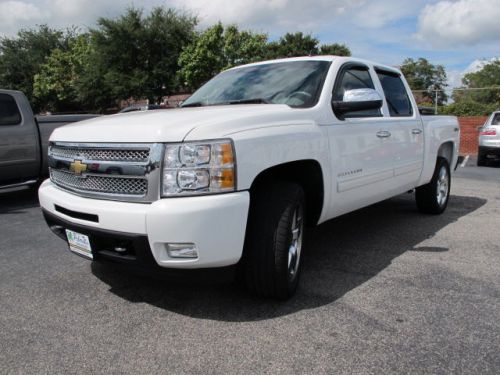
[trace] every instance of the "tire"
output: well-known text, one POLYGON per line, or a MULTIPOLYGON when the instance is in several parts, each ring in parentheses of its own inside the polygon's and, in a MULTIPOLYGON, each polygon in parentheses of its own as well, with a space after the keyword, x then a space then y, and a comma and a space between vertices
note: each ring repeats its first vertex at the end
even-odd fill
POLYGON ((305 208, 304 193, 302 187, 296 183, 272 182, 252 192, 245 244, 243 265, 245 280, 248 289, 254 294, 260 297, 268 297, 283 300, 290 298, 296 291, 299 281, 302 262, 301 261, 304 227, 304 216, 305 208))
POLYGON ((445 158, 438 157, 434 173, 432 179, 428 184, 421 186, 416 189, 416 203, 419 210, 424 213, 433 214, 441 214, 446 209, 449 199, 451 183, 450 170, 449 164, 445 158))
POLYGON ((477 166, 485 166, 486 164, 486 154, 483 153, 479 151, 478 153, 477 160, 477 166))

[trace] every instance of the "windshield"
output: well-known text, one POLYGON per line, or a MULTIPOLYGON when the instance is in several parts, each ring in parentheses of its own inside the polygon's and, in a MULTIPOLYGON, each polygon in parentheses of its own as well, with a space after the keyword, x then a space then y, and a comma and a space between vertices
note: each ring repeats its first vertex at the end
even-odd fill
POLYGON ((291 107, 307 108, 315 105, 318 101, 325 77, 331 62, 327 61, 294 61, 256 65, 224 71, 209 81, 199 89, 183 103, 182 107, 197 106, 252 103, 259 104, 285 104, 291 107))

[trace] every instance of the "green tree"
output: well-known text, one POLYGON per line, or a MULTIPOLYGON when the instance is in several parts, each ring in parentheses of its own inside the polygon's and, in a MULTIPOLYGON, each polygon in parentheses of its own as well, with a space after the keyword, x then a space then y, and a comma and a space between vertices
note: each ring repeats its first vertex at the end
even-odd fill
POLYGON ((193 43, 185 47, 179 58, 179 76, 185 86, 195 89, 221 71, 236 65, 248 63, 263 60, 266 54, 267 39, 267 35, 238 30, 237 26, 231 25, 225 28, 220 22, 199 34, 193 43))
POLYGON ((132 98, 147 98, 152 102, 158 102, 164 96, 170 94, 178 90, 178 82, 176 78, 177 64, 182 49, 192 41, 194 37, 195 18, 178 12, 172 9, 157 7, 145 18, 141 10, 131 8, 127 10, 125 14, 116 19, 106 18, 100 18, 97 23, 97 27, 90 30, 91 40, 93 51, 90 61, 93 71, 85 78, 82 86, 88 90, 86 98, 96 97, 95 105, 101 107, 107 104, 109 97, 117 100, 132 98), (95 92, 101 90, 104 95, 95 92))
POLYGON ((319 54, 321 55, 325 55, 346 56, 351 56, 351 52, 349 48, 344 44, 332 43, 334 44, 324 44, 320 46, 319 50, 319 54))
POLYGON ((34 77, 34 96, 39 103, 41 103, 42 109, 53 111, 78 111, 92 109, 92 106, 85 102, 85 98, 82 95, 83 91, 82 82, 83 77, 91 70, 89 60, 92 50, 88 34, 83 34, 74 37, 69 40, 69 46, 67 50, 63 50, 58 48, 54 49, 44 64, 41 65, 40 70, 34 77))
POLYGON ((476 101, 470 100, 463 100, 458 102, 457 102, 444 106, 439 109, 439 113, 442 114, 458 116, 485 116, 489 115, 498 108, 497 104, 485 103, 481 103, 476 101))
POLYGON ((46 25, 42 25, 34 29, 19 31, 15 37, 11 38, 5 37, 0 39, 0 87, 9 89, 13 89, 23 91, 30 101, 35 111, 39 109, 42 104, 38 99, 33 96, 33 89, 34 77, 40 69, 40 65, 44 63, 46 59, 54 49, 66 50, 68 47, 68 42, 74 35, 74 31, 70 30, 65 32, 58 30, 51 29, 46 25))
POLYGON ((475 101, 481 103, 500 105, 500 60, 495 60, 485 65, 480 71, 466 74, 462 80, 463 88, 483 88, 496 87, 496 88, 485 90, 456 90, 453 94, 453 98, 455 102, 468 101, 475 101))
POLYGON ((266 58, 271 59, 303 56, 316 55, 319 53, 319 40, 310 35, 306 35, 301 32, 294 33, 287 33, 281 37, 278 41, 272 42, 268 44, 268 52, 266 58))
MULTIPOLYGON (((415 94, 417 101, 422 101, 435 103, 435 90, 443 90, 447 85, 447 78, 444 66, 431 64, 426 58, 420 58, 417 60, 410 58, 406 58, 400 68, 412 90, 423 90, 415 94)), ((447 101, 447 94, 443 91, 438 91, 438 105, 441 105, 447 101)))

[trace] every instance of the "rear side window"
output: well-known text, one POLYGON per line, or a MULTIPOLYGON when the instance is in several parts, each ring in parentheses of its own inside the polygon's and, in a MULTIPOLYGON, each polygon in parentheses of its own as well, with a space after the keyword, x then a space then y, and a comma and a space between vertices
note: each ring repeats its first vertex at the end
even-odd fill
MULTIPOLYGON (((333 94, 333 101, 342 101, 346 91, 356 89, 362 89, 367 88, 374 89, 374 85, 367 67, 361 66, 351 66, 353 67, 344 68, 341 72, 338 78, 338 82, 335 86, 333 94)), ((345 118, 352 117, 380 117, 380 109, 370 109, 372 110, 367 110, 347 112, 344 116, 345 118)))
POLYGON ((377 70, 377 75, 381 83, 386 99, 390 114, 393 117, 412 116, 413 113, 410 99, 401 78, 398 74, 377 70))
POLYGON ((491 125, 500 125, 500 113, 497 113, 492 120, 491 125))
POLYGON ((19 111, 18 107, 14 99, 11 95, 5 94, 0 94, 0 125, 16 125, 21 123, 21 115, 19 111))

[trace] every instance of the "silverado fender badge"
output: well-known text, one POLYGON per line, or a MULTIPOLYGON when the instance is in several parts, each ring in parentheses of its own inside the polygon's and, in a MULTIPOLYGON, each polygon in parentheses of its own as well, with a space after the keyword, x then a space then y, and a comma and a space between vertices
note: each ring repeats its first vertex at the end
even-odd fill
POLYGON ((358 174, 362 172, 364 170, 361 168, 359 169, 353 170, 340 173, 337 176, 339 177, 343 177, 358 174))

